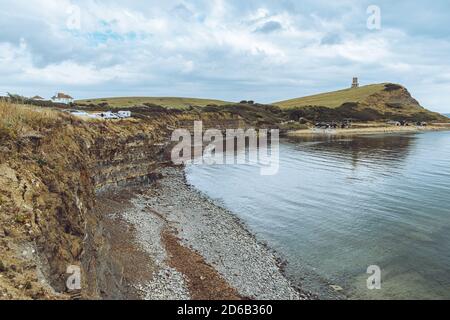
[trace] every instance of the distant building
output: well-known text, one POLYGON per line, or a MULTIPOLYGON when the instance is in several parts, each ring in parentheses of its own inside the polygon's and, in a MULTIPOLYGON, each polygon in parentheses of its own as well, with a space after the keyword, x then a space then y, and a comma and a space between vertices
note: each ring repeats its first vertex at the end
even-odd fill
POLYGON ((64 93, 57 93, 56 95, 52 97, 52 101, 56 103, 60 103, 67 104, 72 103, 74 100, 74 98, 69 95, 68 95, 64 93))
POLYGON ((37 95, 37 96, 32 97, 31 99, 37 101, 41 101, 46 100, 42 97, 37 95))
POLYGON ((351 88, 358 88, 359 86, 358 78, 356 77, 354 77, 353 80, 351 88))

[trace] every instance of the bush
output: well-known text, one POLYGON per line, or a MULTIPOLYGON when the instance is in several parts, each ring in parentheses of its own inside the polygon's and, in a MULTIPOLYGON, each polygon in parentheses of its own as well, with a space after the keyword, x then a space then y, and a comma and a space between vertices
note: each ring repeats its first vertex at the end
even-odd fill
POLYGON ((146 107, 150 108, 154 111, 164 111, 167 109, 162 106, 151 103, 144 103, 143 105, 146 107))
POLYGON ((207 106, 202 109, 203 112, 219 112, 221 109, 221 107, 217 106, 207 106))
POLYGON ((403 104, 399 103, 386 103, 386 106, 393 109, 401 109, 403 108, 403 104))
POLYGON ((423 112, 419 112, 414 114, 413 114, 407 118, 408 121, 417 122, 429 122, 437 120, 437 117, 432 114, 430 114, 423 112))
POLYGON ((384 90, 385 91, 389 92, 399 90, 403 88, 402 86, 394 84, 386 84, 384 90))
POLYGON ((13 94, 8 92, 7 94, 8 96, 9 101, 13 102, 14 103, 24 103, 24 102, 29 99, 25 97, 17 94, 13 94))

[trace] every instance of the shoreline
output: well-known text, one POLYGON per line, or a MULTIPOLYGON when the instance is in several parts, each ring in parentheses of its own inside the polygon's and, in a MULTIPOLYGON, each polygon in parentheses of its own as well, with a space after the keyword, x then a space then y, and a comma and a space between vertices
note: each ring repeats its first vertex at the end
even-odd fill
POLYGON ((157 169, 162 178, 149 186, 142 187, 130 196, 127 207, 116 212, 108 218, 124 226, 131 234, 128 241, 140 252, 144 252, 147 258, 140 260, 151 261, 147 270, 139 270, 144 276, 136 276, 136 270, 125 261, 123 278, 130 278, 130 285, 142 299, 155 300, 163 299, 176 300, 302 300, 317 299, 316 295, 293 287, 283 272, 282 262, 270 248, 259 242, 236 216, 199 192, 187 183, 184 168, 167 166, 157 169), (134 270, 132 275, 127 275, 127 270, 134 270))
POLYGON ((287 132, 287 137, 309 136, 320 135, 359 135, 382 134, 407 133, 427 132, 432 131, 450 131, 450 124, 442 124, 440 125, 433 125, 424 127, 412 126, 391 126, 369 127, 361 128, 339 129, 308 129, 296 130, 287 132))
MULTIPOLYGON (((312 293, 292 284, 297 282, 286 275, 283 262, 276 252, 263 242, 259 241, 238 216, 188 183, 186 175, 185 167, 162 165, 153 174, 159 178, 154 182, 129 189, 118 188, 115 194, 125 194, 128 205, 111 215, 112 221, 126 230, 127 246, 131 252, 131 259, 122 257, 124 264, 124 274, 118 277, 128 280, 122 283, 129 289, 125 297, 132 299, 167 300, 303 300, 326 299, 330 298, 320 288, 312 293)), ((333 284, 328 282, 324 284, 335 299, 348 299, 345 293, 333 292, 333 284)), ((115 230, 109 230, 113 236, 117 236, 115 230)), ((113 261, 117 258, 113 251, 113 261)))

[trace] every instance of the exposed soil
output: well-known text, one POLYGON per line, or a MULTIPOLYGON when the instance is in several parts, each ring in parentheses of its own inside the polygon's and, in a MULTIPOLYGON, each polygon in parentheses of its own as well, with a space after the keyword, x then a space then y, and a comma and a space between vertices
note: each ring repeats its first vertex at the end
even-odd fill
POLYGON ((120 271, 112 275, 114 284, 108 283, 103 284, 102 293, 103 298, 110 299, 140 299, 139 291, 132 285, 136 283, 148 281, 152 279, 152 275, 156 269, 152 258, 133 242, 133 237, 135 232, 135 228, 122 219, 121 213, 127 210, 133 205, 129 201, 134 195, 133 191, 125 190, 119 192, 111 192, 100 195, 97 200, 97 205, 95 210, 104 218, 102 224, 108 237, 108 257, 103 257, 106 261, 110 260, 120 267, 114 269, 120 271))
POLYGON ((163 233, 163 241, 169 254, 169 265, 185 275, 187 279, 187 283, 191 296, 192 300, 240 300, 242 299, 234 288, 233 288, 220 276, 216 270, 205 262, 202 256, 180 244, 180 240, 171 232, 166 229, 163 233))
MULTIPOLYGON (((108 236, 108 257, 102 257, 103 260, 109 260, 120 267, 111 268, 120 272, 111 272, 112 279, 106 279, 105 283, 100 284, 102 297, 106 299, 140 299, 145 298, 139 285, 158 280, 153 277, 160 271, 152 256, 139 245, 135 226, 124 219, 122 214, 136 210, 130 200, 139 195, 139 190, 122 190, 120 191, 104 193, 99 196, 97 201, 96 212, 104 217, 102 224, 108 236)), ((196 252, 182 245, 176 235, 176 231, 165 226, 160 235, 166 251, 166 263, 184 276, 191 300, 237 300, 241 299, 237 291, 228 284, 218 273, 214 268, 207 264, 202 256, 196 252)), ((147 219, 163 218, 158 212, 148 209, 147 219)))

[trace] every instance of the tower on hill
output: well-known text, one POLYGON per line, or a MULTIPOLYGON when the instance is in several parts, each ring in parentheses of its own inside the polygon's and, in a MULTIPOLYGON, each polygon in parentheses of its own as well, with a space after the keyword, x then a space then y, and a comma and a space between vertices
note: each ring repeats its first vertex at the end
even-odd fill
POLYGON ((354 76, 353 81, 351 88, 358 88, 359 86, 358 78, 356 76, 355 78, 354 76))

